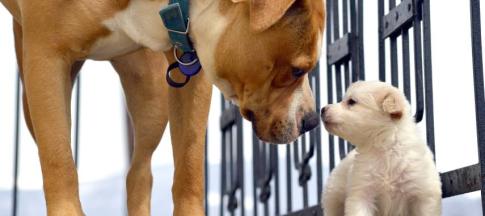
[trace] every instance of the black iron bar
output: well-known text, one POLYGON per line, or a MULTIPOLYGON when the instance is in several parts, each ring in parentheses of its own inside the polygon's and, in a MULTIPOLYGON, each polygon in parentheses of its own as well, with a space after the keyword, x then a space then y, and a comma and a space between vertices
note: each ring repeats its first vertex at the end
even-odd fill
POLYGON ((471 20, 472 47, 473 61, 474 86, 475 104, 476 120, 477 134, 477 138, 479 154, 481 182, 481 190, 482 210, 485 209, 485 139, 485 105, 483 67, 482 51, 481 30, 480 0, 470 0, 471 20))
MULTIPOLYGON (((335 163, 335 137, 333 135, 329 134, 328 138, 329 152, 329 170, 332 171, 336 164, 335 163)), ((332 104, 331 100, 328 100, 330 104, 331 102, 332 104)), ((332 75, 328 75, 329 77, 332 75)), ((328 81, 331 82, 331 81, 332 80, 328 81)), ((331 91, 328 92, 331 93, 331 91)), ((329 95, 328 97, 330 97, 329 95)), ((330 89, 330 86, 329 87, 330 89)))
MULTIPOLYGON (((327 72, 326 70, 327 78, 327 103, 329 104, 333 103, 333 78, 332 65, 327 64, 327 72)), ((327 47, 327 54, 329 45, 332 43, 332 37, 333 25, 332 18, 331 14, 333 14, 333 10, 328 10, 329 16, 328 14, 328 19, 326 20, 327 24, 327 35, 326 39, 327 47)), ((328 136, 329 159, 329 167, 331 171, 335 166, 334 144, 334 139, 332 135, 328 136)), ((330 1, 326 1, 326 8, 329 8, 328 9, 332 8, 332 1, 328 0, 330 1)))
MULTIPOLYGON (((390 40, 391 68, 391 81, 392 85, 398 87, 399 85, 398 67, 397 48, 397 38, 396 36, 392 36, 391 35, 390 40)), ((389 11, 395 8, 396 4, 395 0, 390 0, 389 3, 389 11)), ((395 14, 396 18, 397 18, 398 14, 395 14)))
POLYGON ((12 203, 12 215, 15 216, 17 215, 18 201, 18 186, 19 166, 20 134, 20 110, 21 102, 20 98, 21 92, 21 82, 20 73, 21 72, 17 71, 17 80, 15 102, 15 125, 14 138, 15 136, 14 145, 14 167, 13 180, 12 203))
POLYGON ((238 165, 237 174, 237 182, 235 186, 239 188, 240 190, 240 200, 241 216, 245 216, 245 192, 244 188, 245 184, 244 177, 244 163, 243 136, 243 121, 242 117, 238 112, 237 115, 237 125, 236 123, 237 131, 237 161, 238 165))
MULTIPOLYGON (((359 68, 358 73, 358 78, 357 76, 353 78, 353 82, 357 81, 358 79, 363 80, 365 80, 365 69, 364 58, 365 60, 364 51, 364 33, 363 28, 364 30, 364 24, 363 19, 364 21, 363 12, 363 0, 358 0, 358 9, 357 7, 358 18, 357 33, 354 34, 358 35, 358 53, 357 55, 359 56, 357 64, 358 68, 359 68)), ((352 14, 356 13, 354 12, 355 13, 350 13, 352 14)))
MULTIPOLYGON (((300 171, 300 176, 304 175, 305 164, 303 159, 305 158, 306 146, 306 137, 304 134, 302 137, 301 147, 302 151, 302 160, 300 164, 299 163, 300 171)), ((303 207, 306 208, 308 207, 308 186, 307 181, 304 181, 302 186, 303 188, 303 207)))
POLYGON ((258 183, 258 178, 260 174, 260 164, 259 147, 259 143, 258 139, 253 132, 252 148, 253 147, 252 151, 253 153, 253 203, 254 207, 253 205, 254 212, 253 210, 253 215, 256 216, 258 215, 258 195, 257 190, 259 186, 258 183))
POLYGON ((414 45, 414 54, 415 76, 415 81, 416 103, 416 107, 415 120, 417 123, 422 121, 424 114, 424 95, 423 97, 424 91, 423 81, 422 58, 422 50, 421 21, 420 23, 421 15, 421 11, 419 5, 415 3, 414 13, 415 15, 413 23, 414 45))
POLYGON ((411 102, 411 91, 410 70, 410 62, 409 41, 409 36, 408 29, 404 29, 402 33, 402 43, 403 57, 402 55, 403 61, 403 82, 404 92, 406 96, 407 100, 411 102))
POLYGON ((299 147, 300 143, 298 140, 296 141, 292 144, 293 146, 293 148, 294 152, 293 150, 294 158, 293 156, 294 161, 294 165, 295 169, 298 169, 299 167, 300 162, 299 155, 299 147))
MULTIPOLYGON (((348 1, 350 0, 342 0, 343 14, 343 33, 344 35, 350 31, 350 29, 348 27, 348 1)), ((355 0, 351 0, 352 2, 355 0)))
MULTIPOLYGON (((266 151, 267 147, 263 142, 262 146, 260 143, 259 145, 262 150, 260 155, 262 163, 261 164, 262 168, 261 171, 261 194, 267 193, 271 193, 270 192, 264 190, 268 190, 269 185, 268 185, 270 181, 266 181, 266 178, 270 178, 272 174, 268 171, 267 167, 271 167, 267 159, 267 149, 266 151), (266 177, 266 173, 268 173, 268 177, 266 177)), ((269 215, 269 202, 268 204, 269 195, 266 195, 265 198, 261 199, 263 203, 264 207, 264 215, 267 216, 269 215)))
MULTIPOLYGON (((360 44, 360 40, 363 38, 363 34, 360 33, 361 29, 358 25, 361 21, 362 17, 362 12, 357 10, 361 10, 360 6, 356 8, 356 0, 350 1, 350 6, 351 28, 350 32, 351 40, 350 38, 351 50, 352 72, 352 77, 351 81, 354 82, 364 77, 362 73, 363 73, 364 69, 362 60, 363 56, 362 44, 360 44)), ((346 89, 348 84, 346 82, 346 89)))
MULTIPOLYGON (((427 142, 429 147, 434 155, 435 151, 434 123, 433 93, 432 65, 431 35, 430 14, 430 0, 423 0, 423 30, 424 38, 423 36, 424 50, 424 60, 425 74, 424 72, 425 80, 425 100, 426 122, 426 128, 427 142)), ((435 158, 436 161, 436 155, 435 158)))
POLYGON ((385 40, 383 37, 384 28, 383 24, 384 10, 384 0, 378 0, 378 38, 379 36, 378 42, 378 46, 379 54, 378 52, 379 58, 379 80, 381 81, 385 81, 386 79, 386 70, 385 63, 386 59, 385 46, 385 40))
POLYGON ((279 206, 280 200, 279 180, 279 168, 278 163, 279 165, 278 154, 278 147, 276 146, 272 146, 270 147, 272 151, 271 157, 272 163, 273 161, 272 167, 274 171, 274 190, 275 192, 274 201, 275 207, 274 205, 275 211, 275 215, 280 215, 280 204, 279 206))
MULTIPOLYGON (((225 189, 226 194, 229 196, 228 202, 228 206, 227 208, 232 216, 234 216, 234 210, 230 208, 231 202, 231 198, 235 198, 233 194, 231 193, 234 186, 235 179, 234 172, 235 168, 234 157, 233 138, 233 128, 232 126, 227 129, 229 134, 228 133, 228 137, 225 138, 228 139, 229 151, 229 176, 228 185, 225 189)), ((230 107, 230 105, 227 106, 230 107)))
POLYGON ((291 145, 287 145, 286 148, 286 178, 287 176, 286 182, 287 198, 286 196, 287 202, 287 212, 291 212, 292 210, 292 178, 291 151, 291 145))
POLYGON ((333 30, 333 41, 337 41, 338 40, 340 36, 339 23, 339 6, 338 1, 332 1, 333 5, 333 12, 332 10, 333 16, 333 26, 332 24, 333 30))
MULTIPOLYGON (((357 22, 357 17, 355 9, 355 0, 351 0, 350 3, 350 23, 351 21, 350 30, 351 34, 350 35, 351 55, 352 73, 351 81, 354 82, 357 78, 357 76, 359 68, 358 63, 359 65, 359 59, 358 48, 359 44, 357 42, 357 26, 356 28, 357 22)), ((345 85, 345 89, 347 89, 350 84, 346 79, 345 85)), ((345 73, 347 73, 347 68, 344 67, 345 73)))

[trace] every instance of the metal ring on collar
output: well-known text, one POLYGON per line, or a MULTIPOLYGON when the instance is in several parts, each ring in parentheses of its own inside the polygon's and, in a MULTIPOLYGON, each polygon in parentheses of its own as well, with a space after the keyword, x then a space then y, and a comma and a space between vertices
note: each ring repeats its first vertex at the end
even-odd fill
POLYGON ((194 64, 198 61, 198 58, 196 58, 192 61, 187 63, 182 61, 181 61, 177 55, 177 46, 174 46, 173 50, 173 54, 176 61, 180 64, 186 66, 190 66, 194 64))
POLYGON ((185 81, 181 82, 177 82, 171 78, 171 72, 175 69, 179 67, 179 64, 176 62, 175 62, 168 67, 166 75, 166 79, 169 85, 175 88, 181 88, 185 86, 190 80, 190 76, 186 76, 185 74, 185 81))

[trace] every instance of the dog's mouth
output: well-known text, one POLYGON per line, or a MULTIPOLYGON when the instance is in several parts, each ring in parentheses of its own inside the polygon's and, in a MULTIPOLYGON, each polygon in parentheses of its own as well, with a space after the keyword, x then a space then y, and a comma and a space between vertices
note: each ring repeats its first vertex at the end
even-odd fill
POLYGON ((283 121, 272 121, 271 123, 267 123, 261 124, 255 116, 253 112, 245 110, 246 119, 250 121, 251 123, 254 134, 262 141, 267 143, 276 144, 287 144, 292 142, 298 138, 300 130, 294 122, 290 122, 280 123, 283 121), (270 125, 267 127, 264 125, 270 125))
POLYGON ((330 127, 334 125, 335 124, 329 121, 323 121, 323 122, 325 126, 326 127, 330 127))
POLYGON ((326 130, 332 132, 338 125, 338 124, 329 120, 324 120, 323 122, 326 130))
POLYGON ((257 122, 254 120, 252 121, 251 122, 253 131, 258 138, 262 141, 266 143, 275 144, 287 144, 292 142, 297 139, 298 135, 297 137, 293 132, 294 128, 294 125, 290 125, 280 128, 283 130, 279 131, 275 131, 271 129, 265 133, 262 131, 259 130, 261 129, 257 126, 257 122))
POLYGON ((323 122, 324 124, 335 125, 338 123, 330 119, 324 119, 323 122))
POLYGON ((321 116, 321 119, 325 126, 326 125, 331 125, 336 124, 328 115, 325 115, 321 116))

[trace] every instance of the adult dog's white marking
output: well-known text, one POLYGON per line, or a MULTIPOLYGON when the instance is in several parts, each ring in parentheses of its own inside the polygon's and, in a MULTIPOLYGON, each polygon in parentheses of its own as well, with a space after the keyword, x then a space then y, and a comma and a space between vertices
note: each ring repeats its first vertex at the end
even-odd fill
POLYGON ((296 119, 297 111, 301 104, 303 96, 303 90, 300 86, 300 88, 296 89, 293 94, 291 103, 290 104, 288 111, 288 119, 290 122, 294 122, 296 119))
POLYGON ((161 8, 167 4, 167 1, 134 0, 129 3, 128 7, 118 13, 110 19, 103 21, 103 23, 112 33, 108 36, 100 39, 96 41, 90 52, 89 58, 96 59, 107 59, 127 53, 143 46, 151 49, 155 51, 166 51, 172 47, 167 31, 160 18, 158 13, 161 8))
POLYGON ((191 22, 191 37, 193 41, 205 73, 207 74, 209 81, 219 88, 226 98, 232 100, 236 103, 238 102, 237 98, 234 98, 235 93, 230 84, 225 80, 218 77, 217 75, 215 59, 215 52, 221 36, 227 27, 228 25, 228 19, 221 14, 219 7, 219 0, 208 0, 204 1, 192 1, 191 7, 195 8, 190 12, 191 22))

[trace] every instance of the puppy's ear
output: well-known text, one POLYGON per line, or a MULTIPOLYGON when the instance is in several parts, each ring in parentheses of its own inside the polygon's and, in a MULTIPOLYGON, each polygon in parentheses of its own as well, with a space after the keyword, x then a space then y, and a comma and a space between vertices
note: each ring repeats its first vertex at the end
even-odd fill
POLYGON ((296 0, 231 0, 235 3, 244 2, 249 2, 250 14, 250 23, 251 29, 257 32, 263 31, 274 25, 277 21, 281 19, 286 12, 296 0))
POLYGON ((399 90, 394 90, 387 93, 382 101, 382 110, 390 115, 391 118, 397 120, 401 119, 405 111, 406 107, 406 102, 403 97, 398 91, 399 90))

